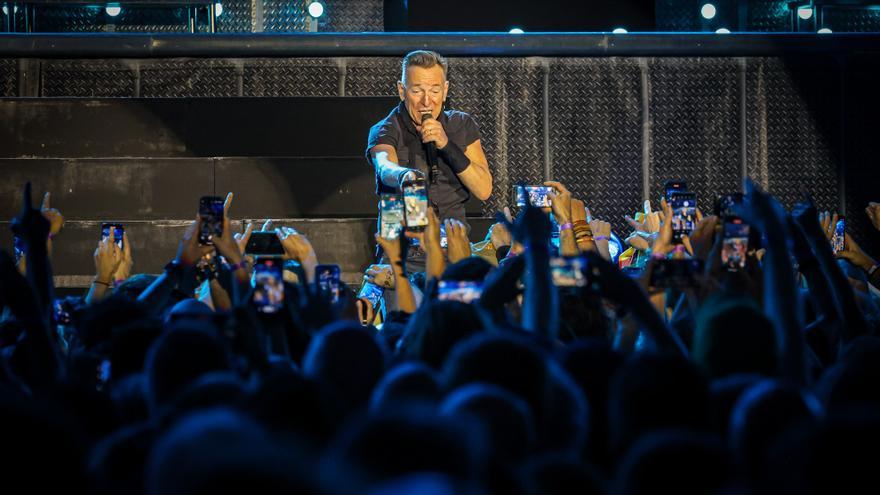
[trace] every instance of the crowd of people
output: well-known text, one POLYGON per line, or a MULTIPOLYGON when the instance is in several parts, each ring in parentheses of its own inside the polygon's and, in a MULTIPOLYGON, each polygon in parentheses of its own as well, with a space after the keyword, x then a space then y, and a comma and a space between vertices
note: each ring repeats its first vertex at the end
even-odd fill
MULTIPOLYGON (((110 231, 94 252, 95 281, 83 297, 55 299, 51 263, 52 239, 63 234, 63 216, 47 204, 34 208, 29 184, 24 187, 22 212, 11 223, 21 251, 19 259, 0 251, 0 413, 3 419, 3 492, 196 494, 201 493, 428 494, 857 493, 876 491, 873 450, 880 438, 880 354, 877 262, 846 235, 842 251, 831 248, 837 218, 817 210, 808 197, 787 213, 772 195, 749 183, 735 214, 761 235, 749 245, 741 270, 721 261, 724 219, 698 213, 694 230, 678 240, 672 229, 673 208, 663 199, 657 212, 648 204, 629 220, 628 255, 613 256, 608 247, 612 228, 556 182, 549 211, 525 205, 515 217, 501 214, 482 243, 470 244, 466 227, 456 220, 445 221, 446 247, 441 247, 441 219, 429 209, 428 228, 391 239, 376 237, 389 263, 367 268, 364 281, 386 288, 384 302, 376 304, 347 288, 337 303, 315 283, 314 270, 322 256, 291 226, 275 228, 286 262, 282 312, 258 312, 252 301, 252 261, 244 251, 253 227, 236 234, 230 227, 230 194, 221 232, 209 246, 199 243, 200 219, 193 222, 161 275, 139 273, 127 235, 110 231), (654 269, 670 261, 700 260, 700 271, 661 285, 654 269), (574 284, 554 285, 553 261, 558 255, 583 259, 574 284), (480 291, 469 303, 437 297, 442 282, 475 282, 480 291), (404 261, 415 237, 426 258, 424 273, 409 273, 404 261)), ((880 230, 880 204, 872 203, 865 210, 874 228, 880 230)))

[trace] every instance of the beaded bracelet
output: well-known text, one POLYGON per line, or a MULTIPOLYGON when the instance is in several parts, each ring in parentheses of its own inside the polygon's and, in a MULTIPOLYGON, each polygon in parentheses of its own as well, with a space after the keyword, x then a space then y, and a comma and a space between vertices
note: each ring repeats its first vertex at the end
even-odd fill
POLYGON ((606 241, 610 239, 610 236, 595 236, 593 237, 594 241, 600 241, 604 240, 606 241))
POLYGON ((565 230, 568 230, 573 228, 573 226, 571 222, 567 222, 569 223, 561 224, 559 227, 559 232, 561 232, 565 230))

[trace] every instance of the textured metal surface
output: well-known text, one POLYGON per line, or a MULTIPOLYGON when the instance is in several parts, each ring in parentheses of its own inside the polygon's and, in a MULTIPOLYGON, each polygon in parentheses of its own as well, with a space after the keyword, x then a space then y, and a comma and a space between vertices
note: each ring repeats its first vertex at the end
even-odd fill
POLYGON ((401 79, 401 59, 394 57, 364 57, 362 58, 349 58, 345 60, 346 69, 345 90, 345 96, 398 96, 396 82, 401 79))
MULTIPOLYGON (((175 7, 129 7, 124 5, 119 15, 115 17, 107 15, 103 6, 39 6, 35 7, 34 24, 35 32, 179 32, 188 32, 188 16, 185 8, 175 7)), ((202 9, 202 19, 204 23, 206 10, 202 9)))
POLYGON ((309 16, 306 10, 306 0, 263 0, 264 17, 263 30, 266 32, 300 32, 307 31, 307 24, 309 16))
POLYGON ((750 0, 748 7, 748 21, 747 25, 748 31, 768 32, 779 31, 791 31, 790 18, 790 12, 785 1, 775 0, 750 0))
POLYGON ((384 32, 384 0, 328 0, 324 3, 326 8, 325 13, 326 19, 322 18, 319 27, 319 31, 338 32, 384 32))
POLYGON ((68 96, 73 97, 129 97, 135 95, 135 73, 124 61, 116 60, 97 59, 95 60, 46 60, 42 62, 41 81, 41 96, 50 97, 68 96))
POLYGON ((223 11, 216 19, 216 31, 219 33, 241 33, 252 32, 252 2, 257 0, 222 0, 223 11))
POLYGON ((658 31, 699 31, 700 27, 699 7, 694 1, 688 0, 655 0, 656 20, 656 26, 658 31))
POLYGON ((836 210, 839 204, 838 175, 840 116, 840 103, 839 68, 832 58, 816 58, 806 61, 755 58, 747 61, 747 174, 769 190, 788 208, 802 197, 802 190, 810 192, 820 209, 836 210))
POLYGON ((338 94, 339 76, 339 69, 335 60, 326 58, 295 58, 291 59, 252 59, 244 61, 243 76, 244 96, 334 96, 338 94))
POLYGON ((8 97, 17 96, 18 92, 18 59, 0 59, 0 97, 8 97))
POLYGON ((482 58, 478 59, 462 58, 450 58, 449 63, 450 90, 448 95, 450 107, 468 113, 474 117, 481 131, 481 143, 486 155, 494 178, 493 194, 483 207, 484 213, 490 216, 504 207, 512 205, 512 186, 519 182, 534 183, 542 180, 543 170, 543 72, 539 59, 482 58))
POLYGON ((655 208, 663 193, 663 184, 666 180, 679 179, 687 181, 689 190, 697 194, 698 207, 705 213, 710 212, 717 196, 741 190, 739 63, 737 59, 721 58, 688 59, 672 58, 659 58, 649 61, 650 115, 650 198, 655 208))
POLYGON ((875 32, 880 31, 880 10, 872 9, 840 8, 836 8, 826 7, 823 11, 823 27, 829 28, 834 32, 875 32))
POLYGON ((562 182, 572 191, 574 197, 584 200, 596 217, 610 221, 615 232, 620 233, 624 230, 623 216, 639 206, 642 195, 642 133, 641 74, 637 60, 617 58, 603 59, 554 59, 550 68, 550 140, 553 178, 562 182))
POLYGON ((141 96, 146 97, 235 96, 239 95, 239 77, 233 60, 216 59, 173 59, 169 60, 157 59, 148 61, 142 61, 140 69, 141 86, 141 96))

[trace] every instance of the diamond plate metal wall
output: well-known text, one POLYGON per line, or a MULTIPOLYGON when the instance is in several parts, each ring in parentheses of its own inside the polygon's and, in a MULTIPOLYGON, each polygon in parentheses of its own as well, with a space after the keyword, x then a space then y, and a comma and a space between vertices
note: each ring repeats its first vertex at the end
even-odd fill
POLYGON ((493 194, 483 206, 483 213, 491 217, 505 206, 512 206, 512 187, 519 182, 534 183, 543 180, 543 71, 540 59, 486 58, 450 58, 449 63, 449 107, 466 112, 474 117, 480 128, 482 146, 486 154, 493 176, 493 194))
POLYGON ((364 57, 362 58, 350 58, 345 60, 346 71, 345 90, 345 96, 398 96, 396 83, 401 77, 401 59, 396 57, 364 57))
POLYGON ((639 206, 642 196, 642 131, 641 72, 637 59, 612 58, 578 59, 553 59, 550 68, 550 140, 552 177, 564 183, 572 192, 574 197, 584 200, 596 217, 608 220, 618 234, 625 230, 623 216, 639 206))
POLYGON ((655 0, 655 5, 656 25, 658 30, 665 31, 700 31, 699 7, 694 0, 655 0))
POLYGON ((791 31, 790 20, 790 13, 785 1, 775 0, 750 0, 748 7, 748 20, 747 25, 748 31, 766 32, 781 31, 791 31))
POLYGON ((323 58, 296 58, 292 59, 252 59, 244 61, 243 76, 244 96, 334 96, 339 94, 339 70, 338 63, 335 59, 323 58))
POLYGON ((779 198, 785 207, 789 208, 802 197, 801 189, 810 191, 820 209, 836 210, 839 205, 838 175, 840 118, 840 69, 832 58, 816 56, 808 60, 784 60, 776 58, 748 58, 746 75, 747 93, 747 170, 749 175, 779 198))
POLYGON ((106 14, 103 5, 87 6, 48 6, 38 6, 35 10, 33 25, 36 32, 101 32, 105 31, 118 32, 188 32, 188 18, 185 8, 123 8, 118 16, 112 18, 106 14))
POLYGON ((18 59, 0 59, 0 97, 12 97, 18 95, 18 59))
POLYGON ((322 23, 318 26, 321 31, 338 32, 384 32, 384 0, 327 0, 325 4, 326 8, 326 20, 322 19, 322 23))
POLYGON ((306 10, 306 0, 263 0, 263 30, 266 32, 298 32, 307 31, 307 24, 308 14, 306 10))
POLYGON ((880 31, 880 10, 868 9, 840 8, 825 8, 823 12, 823 26, 830 29, 834 32, 875 32, 880 31))
POLYGON ((739 60, 731 58, 656 58, 649 61, 650 123, 650 198, 656 209, 663 194, 663 182, 672 179, 686 180, 690 191, 697 193, 698 207, 705 213, 711 212, 715 197, 741 190, 741 154, 739 60))
POLYGON ((233 33, 252 32, 252 2, 255 0, 222 0, 222 7, 223 9, 221 15, 216 18, 216 31, 219 33, 233 33))
POLYGON ((144 97, 164 97, 235 96, 239 95, 239 79, 238 70, 232 60, 216 59, 171 59, 167 60, 157 59, 141 62, 140 73, 140 95, 144 97))
POLYGON ((130 97, 135 95, 136 77, 135 73, 130 66, 123 61, 102 59, 88 60, 54 60, 50 59, 42 61, 40 96, 49 97, 130 97))

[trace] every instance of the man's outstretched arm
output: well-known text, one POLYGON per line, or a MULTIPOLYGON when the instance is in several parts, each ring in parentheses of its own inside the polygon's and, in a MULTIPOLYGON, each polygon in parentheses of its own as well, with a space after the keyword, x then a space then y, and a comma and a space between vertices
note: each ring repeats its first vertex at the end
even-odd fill
POLYGON ((370 149, 370 156, 377 173, 377 176, 382 183, 387 186, 395 189, 399 188, 401 175, 413 169, 402 167, 398 164, 398 159, 396 151, 391 145, 385 144, 378 144, 370 149))

